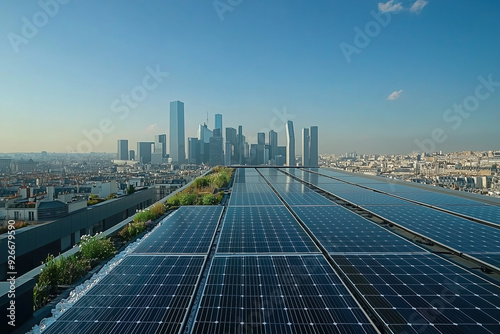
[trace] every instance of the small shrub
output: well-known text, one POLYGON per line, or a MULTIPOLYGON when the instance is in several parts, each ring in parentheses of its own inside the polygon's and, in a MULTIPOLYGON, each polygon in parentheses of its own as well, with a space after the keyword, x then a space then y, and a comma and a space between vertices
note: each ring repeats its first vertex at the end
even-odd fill
POLYGON ((80 252, 82 256, 90 261, 95 261, 102 260, 111 256, 116 253, 116 249, 112 243, 110 238, 107 239, 99 238, 98 233, 97 235, 91 236, 83 235, 79 243, 80 247, 80 252))
POLYGON ((134 222, 127 224, 122 230, 118 232, 118 234, 122 239, 126 241, 130 240, 138 235, 143 232, 146 228, 146 222, 134 222))

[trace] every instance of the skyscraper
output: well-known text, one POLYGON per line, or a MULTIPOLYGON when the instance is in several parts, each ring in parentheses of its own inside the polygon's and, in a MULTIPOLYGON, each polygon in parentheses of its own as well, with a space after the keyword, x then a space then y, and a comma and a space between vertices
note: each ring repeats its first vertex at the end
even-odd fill
POLYGON ((275 159, 275 155, 277 154, 278 140, 278 133, 273 130, 270 130, 269 133, 269 159, 271 160, 275 159))
POLYGON ((167 142, 166 134, 162 134, 158 135, 155 135, 155 152, 157 152, 157 150, 160 150, 162 154, 162 158, 166 158, 166 154, 167 142), (158 145, 161 144, 163 145, 158 145))
POLYGON ((239 159, 236 159, 237 145, 238 140, 237 139, 237 133, 236 129, 229 127, 230 128, 226 128, 226 142, 225 151, 226 161, 230 162, 226 164, 228 165, 233 164, 237 164, 239 159))
POLYGON ((184 103, 179 101, 175 101, 170 103, 170 143, 169 147, 170 149, 170 157, 172 158, 172 162, 177 163, 185 163, 186 158, 185 147, 185 136, 184 113, 184 103))
POLYGON ((265 158, 265 134, 266 133, 261 132, 257 133, 257 138, 258 142, 257 143, 256 162, 257 165, 261 165, 264 164, 265 158))
POLYGON ((117 159, 120 160, 127 160, 129 159, 128 144, 128 140, 118 140, 117 145, 118 143, 117 155, 117 159))
POLYGON ((151 163, 152 145, 155 143, 149 142, 137 142, 137 159, 140 163, 147 164, 151 163))
POLYGON ((290 166, 294 166, 296 165, 295 154, 295 139, 293 123, 292 121, 288 121, 286 125, 287 144, 286 145, 286 165, 290 166))
POLYGON ((199 164, 201 163, 200 152, 200 141, 196 138, 188 138, 188 163, 191 164, 199 164))
POLYGON ((318 126, 311 126, 310 131, 310 157, 309 162, 310 166, 318 166, 319 164, 319 149, 318 130, 318 126))
POLYGON ((216 129, 220 129, 221 133, 222 136, 222 128, 223 130, 222 123, 222 115, 220 114, 215 114, 215 125, 214 130, 216 129))
POLYGON ((237 150, 236 157, 238 162, 236 163, 241 164, 245 163, 244 162, 245 154, 245 140, 242 132, 242 128, 241 124, 238 128, 237 146, 237 150))
POLYGON ((310 139, 309 128, 303 128, 302 131, 302 166, 309 166, 310 164, 310 139))

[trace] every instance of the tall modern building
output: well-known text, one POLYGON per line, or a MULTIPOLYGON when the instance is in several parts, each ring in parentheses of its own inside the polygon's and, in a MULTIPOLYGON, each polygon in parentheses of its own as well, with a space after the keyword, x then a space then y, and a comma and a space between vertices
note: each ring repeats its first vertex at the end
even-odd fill
POLYGON ((206 124, 201 125, 200 123, 198 130, 198 138, 200 147, 199 149, 200 159, 199 163, 207 163, 209 159, 209 155, 210 153, 209 151, 210 147, 209 146, 210 140, 213 136, 213 131, 209 130, 206 124))
POLYGON ((271 160, 275 159, 275 155, 277 154, 278 140, 278 133, 273 130, 270 130, 269 133, 269 159, 271 160))
POLYGON ((170 157, 172 158, 172 162, 177 163, 185 163, 186 158, 185 147, 185 135, 184 112, 184 103, 179 101, 175 101, 170 103, 170 146, 169 144, 170 152, 170 157))
POLYGON ((238 128, 237 144, 237 148, 236 157, 238 162, 236 163, 240 164, 243 164, 245 159, 245 141, 242 130, 242 126, 240 125, 238 128))
POLYGON ((147 164, 151 163, 152 151, 152 145, 155 143, 149 142, 137 142, 137 159, 140 163, 147 164))
POLYGON ((166 152, 167 144, 167 139, 166 134, 162 134, 158 135, 155 135, 155 152, 157 152, 157 150, 160 150, 162 154, 162 158, 166 158, 167 156, 166 152))
POLYGON ((310 166, 318 166, 319 164, 319 151, 318 130, 318 126, 311 126, 310 131, 310 157, 309 162, 310 166))
POLYGON ((188 163, 191 164, 199 164, 201 163, 200 150, 200 141, 196 138, 188 138, 188 163))
POLYGON ((135 161, 135 151, 133 150, 129 150, 129 160, 131 160, 135 161))
POLYGON ((309 128, 303 128, 302 131, 302 166, 309 166, 310 164, 310 139, 309 128))
POLYGON ((258 133, 257 134, 257 146, 256 159, 256 163, 257 165, 261 165, 264 164, 265 158, 265 133, 261 132, 260 132, 258 133))
POLYGON ((228 165, 233 164, 237 164, 238 162, 236 158, 235 158, 237 150, 237 146, 238 140, 237 133, 236 129, 229 127, 230 128, 226 128, 226 141, 225 150, 226 162, 229 161, 229 163, 225 163, 228 165))
POLYGON ((222 136, 222 129, 223 131, 222 122, 222 115, 220 114, 215 114, 215 125, 214 130, 216 129, 220 129, 221 133, 222 136))
POLYGON ((295 152, 295 137, 293 123, 292 121, 288 121, 286 125, 287 144, 286 145, 286 165, 290 166, 294 166, 296 165, 295 152))
POLYGON ((120 160, 129 160, 128 144, 128 140, 118 140, 117 145, 118 143, 117 155, 117 159, 120 160))

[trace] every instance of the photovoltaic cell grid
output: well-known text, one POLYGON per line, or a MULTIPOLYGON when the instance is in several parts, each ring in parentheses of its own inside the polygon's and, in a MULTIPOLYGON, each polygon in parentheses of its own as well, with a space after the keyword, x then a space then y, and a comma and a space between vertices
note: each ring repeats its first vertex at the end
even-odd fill
POLYGON ((272 185, 288 205, 338 205, 333 202, 322 196, 306 186, 306 185, 300 183, 278 184, 272 184, 272 185))
POLYGON ((500 252, 500 230, 495 228, 477 223, 439 211, 417 205, 411 206, 364 206, 365 209, 412 230, 436 241, 453 248, 462 252, 500 252))
POLYGON ((327 251, 331 253, 336 252, 351 252, 355 253, 362 252, 368 253, 385 252, 399 253, 402 252, 425 252, 425 250, 412 244, 406 240, 346 209, 339 206, 316 206, 312 207, 302 206, 292 206, 293 210, 307 226, 327 251))
POLYGON ((455 206, 439 205, 435 205, 446 210, 458 213, 465 215, 469 217, 476 218, 493 223, 500 225, 500 207, 488 205, 474 206, 455 206))
POLYGON ((224 220, 217 250, 218 253, 278 253, 288 252, 293 253, 302 252, 306 253, 315 252, 319 252, 309 237, 297 222, 288 210, 283 206, 268 206, 264 207, 228 207, 224 220))
POLYGON ((366 316, 361 310, 347 290, 322 256, 295 256, 221 257, 216 256, 213 262, 194 327, 193 333, 338 333, 376 333, 366 316))
POLYGON ((335 195, 345 200, 358 205, 412 205, 412 203, 407 201, 383 194, 367 190, 366 192, 336 192, 335 195))
POLYGON ((143 253, 154 254, 177 253, 191 254, 200 253, 206 254, 209 250, 218 223, 223 210, 222 206, 185 206, 180 208, 162 222, 162 225, 155 229, 154 232, 142 241, 133 252, 134 254, 143 253))
POLYGON ((397 255, 346 255, 333 255, 334 260, 368 302, 394 333, 500 333, 500 287, 490 283, 433 254, 397 255))
POLYGON ((440 205, 446 205, 469 206, 473 205, 475 206, 480 205, 478 206, 487 205, 483 203, 463 198, 460 197, 430 192, 414 192, 412 193, 398 193, 397 195, 404 198, 412 200, 417 202, 435 206, 440 205))
POLYGON ((200 274, 204 260, 203 256, 145 256, 129 255, 118 265, 101 281, 92 288, 43 333, 51 334, 72 333, 105 333, 109 334, 136 333, 178 333, 180 329, 190 301, 194 292, 194 288, 200 274))
POLYGON ((272 205, 284 205, 281 201, 277 196, 272 190, 267 183, 244 183, 246 184, 241 184, 236 187, 233 187, 230 198, 229 202, 229 206, 254 206, 261 205, 259 206, 272 205))

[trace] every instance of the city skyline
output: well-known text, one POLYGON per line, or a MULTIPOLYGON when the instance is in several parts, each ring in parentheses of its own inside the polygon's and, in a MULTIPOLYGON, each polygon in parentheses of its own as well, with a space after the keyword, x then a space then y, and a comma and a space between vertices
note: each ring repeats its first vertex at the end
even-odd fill
MULTIPOLYGON (((192 1, 140 4, 111 1, 104 7, 95 1, 58 3, 57 7, 48 7, 36 1, 25 3, 7 1, 0 4, 1 55, 0 106, 3 127, 0 136, 0 152, 115 152, 117 140, 127 138, 132 142, 150 141, 153 134, 169 132, 168 102, 178 99, 186 103, 185 138, 195 137, 197 126, 209 115, 211 129, 214 114, 224 114, 224 126, 244 124, 249 142, 257 142, 257 133, 274 129, 284 140, 286 120, 293 120, 298 131, 313 124, 322 125, 319 154, 353 151, 382 154, 424 151, 498 150, 499 135, 495 122, 500 101, 500 46, 497 41, 500 25, 497 19, 500 3, 487 1, 472 5, 466 1, 369 0, 354 6, 348 1, 321 1, 313 6, 303 1, 284 2, 244 1, 222 12, 210 2, 201 4, 192 1), (58 120, 57 131, 50 131, 58 120), (48 18, 43 23, 33 19, 48 18)), ((296 152, 302 151, 298 139, 296 152)))

